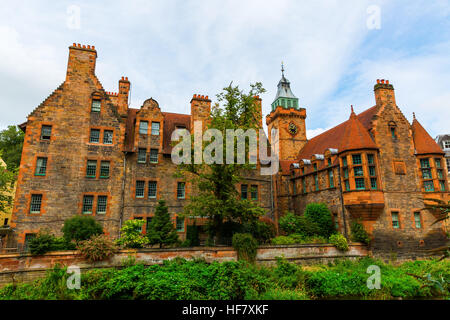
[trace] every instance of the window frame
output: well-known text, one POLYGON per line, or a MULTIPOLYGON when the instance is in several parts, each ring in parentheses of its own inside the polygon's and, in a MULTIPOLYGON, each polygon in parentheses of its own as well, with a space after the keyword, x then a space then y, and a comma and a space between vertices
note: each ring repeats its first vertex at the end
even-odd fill
POLYGON ((95 179, 97 175, 97 160, 87 159, 86 166, 86 178, 95 179), (94 170, 93 175, 89 175, 90 165, 92 168, 92 164, 95 164, 95 166, 94 170))
POLYGON ((157 197, 158 188, 158 184, 157 181, 153 180, 149 180, 148 183, 148 198, 151 199, 156 199, 157 197), (150 191, 153 190, 153 188, 149 187, 152 185, 150 184, 154 184, 154 196, 152 195, 150 195, 150 191))
POLYGON ((100 113, 101 111, 101 99, 94 99, 93 97, 91 104, 91 113, 100 113), (97 109, 97 105, 95 111, 94 108, 94 103, 97 103, 98 101, 98 111, 97 109))
POLYGON ((399 229, 401 228, 400 221, 400 215, 399 211, 392 211, 391 214, 391 225, 393 229, 399 229), (394 222, 398 223, 397 224, 397 226, 395 226, 394 222), (394 220, 394 215, 397 218, 395 219, 394 220))
POLYGON ((179 181, 178 183, 177 181, 177 186, 176 195, 178 200, 181 200, 186 199, 186 183, 181 181, 179 181), (180 191, 182 190, 182 195, 180 195, 180 191), (183 188, 180 188, 181 185, 183 185, 183 188))
POLYGON ((135 185, 135 198, 137 199, 141 199, 145 198, 145 180, 136 180, 135 185), (141 188, 140 187, 138 188, 138 183, 140 185, 142 182, 142 196, 139 192, 139 196, 138 193, 138 189, 140 192, 141 188))
POLYGON ((93 128, 91 128, 90 131, 89 139, 89 143, 98 144, 100 143, 101 129, 93 128), (93 134, 94 132, 98 132, 98 136, 97 139, 96 137, 97 141, 94 141, 93 138, 93 134))
POLYGON ((139 129, 138 131, 140 135, 148 135, 148 121, 144 120, 141 120, 139 123, 139 129), (144 122, 146 124, 145 133, 143 127, 143 126, 144 122))
POLYGON ((105 129, 103 132, 103 140, 102 138, 103 144, 107 145, 111 145, 113 144, 114 132, 113 130, 105 129), (107 141, 105 138, 107 137, 107 133, 109 134, 110 132, 110 140, 107 141))
POLYGON ((45 141, 49 141, 51 140, 52 132, 52 125, 47 125, 45 124, 41 126, 41 129, 40 140, 45 141), (44 135, 44 132, 47 128, 49 131, 49 135, 44 135))
POLYGON ((48 157, 37 157, 36 159, 35 174, 33 175, 38 176, 46 176, 46 172, 48 160, 48 157), (44 165, 39 166, 39 160, 43 160, 44 161, 44 165), (42 167, 43 169, 44 173, 41 173, 42 167))
POLYGON ((147 161, 147 149, 145 148, 138 148, 137 163, 144 163, 144 165, 147 161), (145 157, 145 158, 143 161, 142 155, 146 156, 145 157))
POLYGON ((84 196, 83 194, 82 210, 82 214, 93 214, 94 210, 94 204, 95 196, 90 194, 85 194, 84 196), (87 205, 86 202, 87 199, 92 199, 92 202, 90 204, 90 211, 85 211, 86 205, 87 205))
POLYGON ((159 149, 153 148, 151 148, 150 151, 149 158, 149 162, 153 164, 155 164, 159 162, 159 149), (156 160, 155 161, 155 156, 156 156, 156 160), (156 151, 156 155, 155 154, 156 151))
POLYGON ((110 178, 111 170, 111 161, 107 160, 101 160, 100 163, 100 168, 99 177, 103 179, 107 179, 110 178), (108 174, 107 176, 103 175, 103 171, 104 167, 103 165, 107 163, 108 165, 108 174))
POLYGON ((43 195, 42 193, 32 193, 30 197, 30 201, 29 214, 33 215, 37 214, 41 214, 42 211, 43 195), (33 206, 39 206, 39 210, 33 210, 33 206), (38 199, 39 200, 34 200, 34 199, 38 199), (37 201, 38 203, 35 202, 37 201))
POLYGON ((108 207, 108 196, 106 195, 98 195, 97 197, 96 214, 98 214, 102 215, 107 213, 108 207), (100 206, 103 206, 103 203, 101 203, 100 198, 103 199, 105 199, 104 206, 105 209, 101 211, 100 208, 100 206))
POLYGON ((160 123, 161 122, 153 121, 151 123, 151 135, 154 136, 160 136, 160 123), (156 128, 154 128, 154 125, 157 125, 158 127, 156 132, 156 128), (157 132, 157 134, 154 133, 157 132))

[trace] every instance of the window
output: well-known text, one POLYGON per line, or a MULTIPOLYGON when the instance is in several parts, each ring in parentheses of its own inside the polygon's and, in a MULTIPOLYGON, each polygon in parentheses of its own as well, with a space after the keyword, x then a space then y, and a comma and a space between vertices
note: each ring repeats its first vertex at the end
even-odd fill
MULTIPOLYGON (((138 220, 142 221, 143 219, 143 217, 134 217, 134 220, 138 220)), ((139 231, 140 232, 142 233, 143 231, 143 225, 141 225, 139 231)))
POLYGON ((446 158, 447 168, 448 172, 450 172, 450 158, 446 158))
POLYGON ((251 188, 251 199, 254 200, 258 200, 258 186, 256 185, 252 185, 251 188))
POLYGON ((315 176, 314 174, 315 189, 317 192, 319 189, 319 185, 318 174, 316 174, 315 176))
POLYGON ((331 158, 328 158, 327 163, 328 161, 328 166, 331 166, 332 162, 331 164, 331 158))
POLYGON ((92 112, 100 112, 101 108, 101 100, 92 100, 91 111, 92 112))
POLYGON ((377 179, 375 178, 370 178, 371 188, 371 189, 376 190, 377 188, 377 179))
POLYGON ((443 170, 437 170, 438 179, 443 179, 443 170))
POLYGON ((374 155, 372 154, 367 154, 368 164, 374 164, 374 155))
POLYGON ((354 154, 356 155, 352 155, 352 161, 353 165, 363 164, 362 163, 362 159, 360 154, 354 154))
POLYGON ((144 198, 145 181, 138 180, 137 182, 136 180, 136 186, 135 197, 138 198, 144 198))
POLYGON ((431 169, 422 169, 422 178, 425 179, 432 179, 431 169))
POLYGON ((179 232, 184 232, 184 218, 180 217, 176 217, 176 231, 179 232))
POLYGON ((350 190, 350 187, 349 180, 345 180, 345 190, 348 191, 350 190))
POLYGON ((107 196, 98 196, 97 203, 97 214, 106 214, 107 208, 107 196))
POLYGON ((314 165, 313 163, 314 171, 317 171, 317 164, 315 163, 314 165))
POLYGON ((110 161, 101 161, 100 174, 100 178, 109 178, 110 174, 110 161))
POLYGON ((98 129, 91 129, 90 134, 90 138, 89 142, 92 143, 99 143, 100 137, 100 130, 98 129))
POLYGON ((29 246, 31 241, 35 238, 36 238, 36 234, 34 233, 26 233, 25 236, 24 250, 27 251, 29 251, 29 246))
POLYGON ((445 192, 446 190, 445 185, 445 181, 439 181, 440 187, 440 191, 445 192))
POLYGON ((158 149, 150 149, 150 163, 158 163, 158 149))
POLYGON ((6 218, 4 220, 4 226, 7 226, 8 224, 8 220, 10 219, 6 218))
POLYGON ((85 195, 83 198, 83 202, 82 213, 85 214, 92 214, 93 204, 94 196, 92 195, 85 195))
POLYGON ((142 148, 139 148, 138 151, 138 163, 146 163, 146 149, 142 148))
POLYGON ((392 212, 391 217, 392 215, 392 225, 394 229, 398 229, 400 227, 399 220, 398 212, 392 212))
POLYGON ((424 188, 426 192, 434 192, 434 186, 433 181, 424 181, 424 188))
POLYGON ((248 185, 244 184, 242 184, 241 187, 241 199, 247 199, 248 197, 248 185))
POLYGON ((88 160, 87 162, 86 177, 90 178, 94 178, 96 177, 96 173, 97 161, 95 160, 88 160))
POLYGON ((363 176, 363 170, 362 166, 356 166, 358 167, 354 167, 354 175, 357 176, 363 176))
POLYGON ((436 168, 441 168, 441 160, 438 158, 436 158, 434 159, 436 168))
POLYGON ((31 197, 30 209, 30 213, 34 214, 35 213, 40 213, 41 211, 42 198, 42 194, 32 194, 31 197))
POLYGON ((334 182, 333 171, 331 170, 328 171, 329 183, 329 187, 332 188, 334 187, 334 182))
POLYGON ((146 121, 140 121, 139 129, 139 133, 142 134, 147 134, 148 130, 148 122, 146 121))
POLYGON ((152 221, 152 217, 147 217, 146 220, 146 233, 149 233, 150 229, 151 221, 152 221))
POLYGON ((156 198, 157 194, 157 182, 155 181, 149 181, 148 196, 150 198, 156 198))
POLYGON ((151 134, 157 136, 159 136, 160 132, 160 123, 158 122, 152 122, 151 127, 151 134))
POLYGON ((376 173, 375 166, 369 166, 369 175, 372 176, 376 176, 376 173))
POLYGON ((420 162, 421 168, 430 168, 430 166, 429 159, 427 158, 423 159, 420 159, 420 162))
POLYGON ((445 140, 444 142, 443 140, 444 149, 450 149, 450 140, 445 140))
POLYGON ((363 178, 355 178, 355 186, 357 190, 363 190, 365 189, 365 185, 364 180, 363 178))
POLYGON ((43 125, 41 129, 41 140, 50 140, 52 128, 52 126, 47 125, 43 125))
POLYGON ((112 144, 113 142, 113 131, 111 130, 106 130, 104 131, 103 140, 103 144, 112 144))
POLYGON ((183 182, 178 182, 177 185, 177 198, 180 199, 185 199, 185 183, 183 182))
POLYGON ((343 165, 344 167, 347 166, 347 157, 343 157, 342 160, 343 165))
POLYGON ((414 212, 414 215, 415 227, 418 229, 422 228, 421 221, 421 219, 420 212, 414 212))
POLYGON ((344 178, 348 178, 349 174, 348 176, 348 168, 344 168, 343 171, 344 178))
POLYGON ((396 133, 396 128, 392 126, 390 128, 391 135, 393 139, 396 139, 397 138, 396 133))
POLYGON ((40 176, 45 176, 46 174, 47 158, 45 157, 38 157, 36 163, 36 168, 35 175, 40 176))

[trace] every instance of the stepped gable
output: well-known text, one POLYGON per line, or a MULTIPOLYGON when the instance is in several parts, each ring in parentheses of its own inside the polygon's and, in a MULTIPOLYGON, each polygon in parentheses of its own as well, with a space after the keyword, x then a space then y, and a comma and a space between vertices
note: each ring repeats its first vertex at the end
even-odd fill
POLYGON ((436 142, 428 133, 414 116, 412 124, 413 137, 415 148, 416 154, 445 154, 438 144, 436 142))

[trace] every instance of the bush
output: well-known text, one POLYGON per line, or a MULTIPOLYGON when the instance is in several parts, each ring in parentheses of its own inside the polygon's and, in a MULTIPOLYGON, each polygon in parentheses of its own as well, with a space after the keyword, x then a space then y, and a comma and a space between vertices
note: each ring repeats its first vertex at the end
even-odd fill
POLYGON ((304 213, 305 219, 309 219, 317 224, 318 229, 316 234, 321 236, 328 237, 334 233, 335 231, 332 218, 331 213, 326 204, 322 203, 311 203, 306 206, 304 213))
POLYGON ((62 230, 64 234, 64 237, 68 243, 73 240, 77 241, 76 242, 89 239, 92 235, 98 235, 103 233, 103 229, 100 223, 96 221, 93 217, 87 216, 73 216, 75 217, 65 220, 62 230))
POLYGON ((232 242, 233 248, 237 251, 238 255, 238 259, 243 259, 252 262, 255 260, 257 251, 258 244, 251 234, 245 233, 237 233, 233 235, 232 242))
POLYGON ((114 254, 117 248, 113 241, 104 235, 93 235, 89 240, 85 240, 81 241, 78 245, 78 249, 85 258, 91 262, 100 261, 106 259, 114 254))
POLYGON ((31 254, 36 255, 41 255, 51 251, 75 250, 75 244, 67 241, 63 238, 58 238, 44 231, 40 231, 35 238, 31 240, 29 246, 31 254))
POLYGON ((370 238, 364 227, 361 223, 357 221, 353 221, 351 224, 351 232, 352 240, 356 242, 361 242, 367 244, 371 243, 370 242, 370 238))
POLYGON ((159 244, 160 248, 164 245, 171 245, 177 243, 179 240, 177 232, 175 229, 166 205, 164 200, 160 200, 155 210, 155 214, 149 226, 149 230, 147 230, 147 236, 151 245, 159 244))
POLYGON ((189 225, 187 226, 186 235, 186 240, 185 242, 187 247, 191 246, 193 247, 198 246, 200 245, 199 234, 199 228, 196 224, 195 226, 195 220, 193 225, 189 225))
POLYGON ((146 221, 135 219, 127 220, 124 224, 121 229, 121 235, 117 242, 118 245, 123 246, 127 248, 142 248, 146 244, 148 244, 148 238, 141 233, 141 229, 145 222, 146 221))
POLYGON ((302 216, 296 215, 289 212, 279 219, 280 228, 286 235, 295 234, 301 234, 305 236, 309 236, 320 235, 322 232, 322 230, 316 222, 309 216, 304 215, 302 216))
POLYGON ((317 243, 315 244, 323 243, 327 243, 328 239, 325 238, 320 236, 306 236, 302 234, 292 234, 288 236, 279 236, 275 238, 272 239, 272 244, 277 245, 287 245, 294 244, 313 243, 317 243))
POLYGON ((329 242, 335 246, 337 248, 342 251, 348 251, 349 249, 347 240, 343 235, 339 233, 334 233, 336 234, 332 234, 329 238, 329 242))
POLYGON ((271 219, 265 218, 260 218, 262 219, 252 222, 246 223, 243 227, 244 233, 250 233, 260 244, 269 243, 271 239, 275 237, 276 231, 275 225, 271 219))

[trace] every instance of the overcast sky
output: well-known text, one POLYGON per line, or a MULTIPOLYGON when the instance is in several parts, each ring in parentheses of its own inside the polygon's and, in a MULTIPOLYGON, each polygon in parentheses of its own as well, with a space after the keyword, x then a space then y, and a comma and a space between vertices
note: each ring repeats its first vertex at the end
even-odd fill
POLYGON ((95 45, 98 53, 96 72, 106 91, 117 91, 120 76, 128 76, 132 84, 131 107, 139 108, 144 100, 151 97, 158 101, 164 112, 190 113, 190 99, 195 92, 213 97, 232 81, 244 89, 256 81, 262 82, 267 91, 262 97, 264 114, 268 113, 276 92, 276 86, 281 76, 280 65, 283 60, 292 90, 307 111, 308 138, 347 119, 352 103, 357 113, 374 105, 373 86, 378 78, 390 80, 396 90, 396 100, 404 115, 411 121, 412 111, 433 137, 450 131, 450 1, 366 1, 362 0, 318 1, 248 1, 205 0, 201 1, 111 1, 99 3, 92 1, 15 1, 0 2, 0 129, 26 121, 26 116, 65 80, 69 44, 76 43, 95 45))

